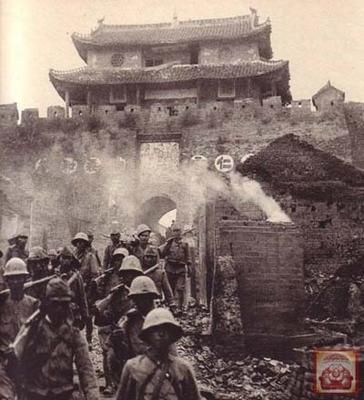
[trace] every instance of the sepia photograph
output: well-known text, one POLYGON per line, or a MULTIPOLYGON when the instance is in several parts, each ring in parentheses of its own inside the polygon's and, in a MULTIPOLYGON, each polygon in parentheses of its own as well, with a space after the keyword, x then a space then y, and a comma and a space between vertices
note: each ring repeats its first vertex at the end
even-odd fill
POLYGON ((183 0, 62 0, 0 0, 0 400, 364 400, 364 2, 360 0, 183 0))

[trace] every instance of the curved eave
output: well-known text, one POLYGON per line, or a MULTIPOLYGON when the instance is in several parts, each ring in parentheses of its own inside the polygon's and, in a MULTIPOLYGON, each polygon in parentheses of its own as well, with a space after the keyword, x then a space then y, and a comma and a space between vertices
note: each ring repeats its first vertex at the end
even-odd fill
POLYGON ((72 41, 82 59, 87 63, 87 52, 89 49, 109 47, 137 47, 159 45, 166 45, 196 43, 210 41, 248 39, 256 37, 264 37, 266 42, 264 46, 267 50, 261 55, 266 58, 271 58, 272 54, 270 39, 271 29, 271 25, 269 20, 250 31, 240 34, 235 34, 233 33, 225 35, 215 34, 213 33, 202 36, 198 35, 178 38, 177 39, 169 38, 166 34, 164 38, 154 39, 146 34, 145 37, 141 39, 135 34, 135 38, 131 38, 126 40, 122 38, 121 33, 123 32, 116 32, 120 36, 118 39, 114 39, 110 33, 110 38, 107 38, 108 34, 103 34, 103 38, 98 35, 84 35, 77 33, 72 34, 72 41))
POLYGON ((260 61, 262 60, 236 64, 210 65, 187 65, 167 66, 164 68, 149 68, 133 69, 111 68, 96 69, 87 67, 69 71, 60 71, 50 70, 49 74, 50 80, 60 95, 64 97, 65 88, 122 84, 139 84, 174 82, 193 81, 201 79, 234 79, 252 77, 262 77, 273 73, 282 75, 288 89, 289 71, 289 66, 288 61, 260 61))

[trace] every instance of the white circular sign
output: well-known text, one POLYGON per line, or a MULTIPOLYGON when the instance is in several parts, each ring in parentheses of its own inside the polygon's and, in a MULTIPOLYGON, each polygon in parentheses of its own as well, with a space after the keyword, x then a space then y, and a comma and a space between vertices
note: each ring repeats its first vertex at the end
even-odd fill
POLYGON ((71 157, 66 157, 63 159, 62 166, 62 172, 68 175, 72 174, 76 172, 78 166, 78 162, 74 159, 71 157))
POLYGON ((220 172, 228 172, 232 171, 234 166, 234 162, 233 158, 229 155, 219 155, 215 160, 215 168, 220 172))
POLYGON ((90 157, 85 163, 84 168, 85 172, 89 174, 93 174, 97 173, 100 170, 101 166, 101 160, 95 157, 90 157))

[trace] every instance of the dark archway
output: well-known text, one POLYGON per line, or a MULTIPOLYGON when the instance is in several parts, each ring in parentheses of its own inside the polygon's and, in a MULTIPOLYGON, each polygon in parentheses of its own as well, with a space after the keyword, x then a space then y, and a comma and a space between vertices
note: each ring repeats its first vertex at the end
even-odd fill
POLYGON ((162 196, 155 196, 144 202, 136 216, 136 225, 143 223, 147 224, 152 230, 156 232, 160 232, 159 220, 167 213, 172 210, 176 209, 176 203, 168 197, 162 196))

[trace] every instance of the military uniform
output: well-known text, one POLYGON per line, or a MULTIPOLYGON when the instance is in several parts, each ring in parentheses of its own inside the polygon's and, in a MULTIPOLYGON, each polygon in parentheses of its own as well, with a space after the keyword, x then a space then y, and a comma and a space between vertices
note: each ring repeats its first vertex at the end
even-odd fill
POLYGON ((159 248, 161 257, 166 260, 165 269, 167 273, 168 279, 175 297, 178 303, 178 307, 182 308, 184 298, 184 294, 186 282, 186 265, 188 266, 191 264, 190 253, 188 244, 179 240, 172 239, 168 242, 159 248))
POLYGON ((138 356, 132 359, 127 361, 123 370, 116 398, 116 400, 136 400, 141 399, 148 400, 152 400, 154 391, 160 386, 158 396, 158 400, 199 400, 201 399, 194 374, 192 369, 188 363, 182 359, 174 356, 170 354, 165 362, 162 363, 154 358, 148 351, 147 354, 138 356))
POLYGON ((117 244, 111 243, 105 248, 103 262, 103 267, 105 270, 111 268, 111 263, 114 252, 117 248, 125 247, 121 241, 120 240, 117 244))
POLYGON ((35 312, 38 307, 38 301, 30 296, 26 295, 19 301, 14 300, 7 294, 5 298, 0 299, 0 399, 15 399, 15 388, 14 384, 7 374, 6 369, 7 360, 6 355, 9 346, 14 340, 24 322, 35 312))
POLYGON ((5 263, 12 258, 16 257, 21 259, 24 261, 26 261, 29 256, 29 252, 25 249, 21 248, 15 244, 8 248, 6 253, 5 256, 4 263, 5 263))
POLYGON ((97 265, 97 261, 95 256, 90 249, 86 249, 85 251, 81 253, 77 251, 75 255, 80 264, 80 273, 87 288, 90 284, 92 280, 96 278, 100 274, 97 265))
MULTIPOLYGON (((96 278, 99 274, 96 257, 88 247, 86 250, 82 252, 76 251, 75 255, 80 265, 79 271, 81 275, 84 282, 86 295, 89 309, 92 307, 93 300, 91 290, 91 284, 92 280, 96 278)), ((92 339, 92 333, 93 327, 92 318, 91 316, 87 319, 86 326, 86 336, 89 343, 91 343, 92 339)))
POLYGON ((117 378, 113 375, 114 371, 113 362, 114 352, 112 348, 112 341, 111 336, 117 327, 117 323, 124 314, 132 307, 132 303, 128 296, 128 291, 124 288, 120 288, 118 291, 110 295, 110 291, 114 287, 120 284, 120 278, 118 275, 117 271, 114 271, 107 275, 100 283, 100 288, 98 285, 98 295, 100 299, 102 299, 109 295, 110 297, 106 307, 102 310, 96 312, 95 323, 98 327, 98 335, 103 357, 103 366, 106 388, 116 387, 120 374, 117 378))
POLYGON ((21 363, 24 374, 24 391, 26 400, 57 399, 70 400, 74 391, 73 376, 73 361, 76 364, 81 386, 85 396, 86 400, 99 400, 99 393, 95 373, 89 355, 86 342, 77 328, 75 328, 68 322, 63 323, 59 328, 55 329, 51 323, 47 316, 40 320, 36 330, 36 334, 30 337, 22 358, 21 363))
POLYGON ((170 283, 169 282, 167 275, 162 263, 159 263, 157 268, 150 273, 148 273, 148 277, 150 277, 154 282, 156 286, 159 293, 164 296, 166 302, 169 306, 174 305, 174 298, 170 283))
POLYGON ((150 245, 143 246, 139 243, 133 247, 131 253, 132 254, 138 258, 141 263, 143 263, 143 258, 149 246, 150 245))
POLYGON ((90 316, 90 312, 88 306, 87 298, 86 294, 83 280, 81 274, 77 271, 73 271, 70 276, 67 277, 67 281, 69 285, 71 291, 72 297, 70 308, 71 308, 72 316, 73 321, 76 327, 82 327, 84 323, 86 323, 90 316))

